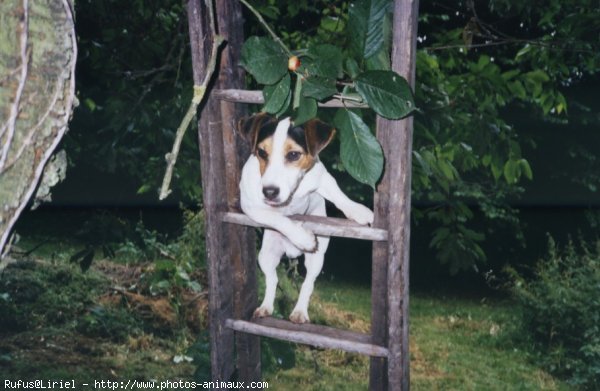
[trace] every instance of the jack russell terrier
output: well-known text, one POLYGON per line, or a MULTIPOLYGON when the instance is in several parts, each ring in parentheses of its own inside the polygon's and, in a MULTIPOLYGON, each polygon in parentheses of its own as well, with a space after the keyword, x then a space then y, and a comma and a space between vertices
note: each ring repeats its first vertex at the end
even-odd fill
POLYGON ((324 255, 329 243, 329 237, 317 236, 286 216, 297 214, 326 216, 325 199, 329 200, 349 218, 361 224, 373 224, 373 212, 366 207, 349 199, 342 191, 334 178, 319 160, 318 154, 333 138, 335 129, 318 120, 311 120, 300 126, 295 126, 288 117, 280 121, 264 112, 239 121, 239 131, 252 145, 252 154, 243 167, 240 184, 240 201, 243 212, 256 222, 267 227, 264 231, 262 246, 257 259, 266 279, 266 289, 263 303, 254 311, 254 317, 265 317, 272 314, 278 278, 276 268, 284 254, 293 259, 304 253, 306 273, 295 308, 289 318, 294 323, 309 323, 308 307, 315 281, 323 266, 324 255))

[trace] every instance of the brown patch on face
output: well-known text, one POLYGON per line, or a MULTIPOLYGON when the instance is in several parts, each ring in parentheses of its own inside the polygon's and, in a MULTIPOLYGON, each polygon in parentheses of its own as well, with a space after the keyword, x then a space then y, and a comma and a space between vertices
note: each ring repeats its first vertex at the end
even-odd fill
POLYGON ((259 161, 259 167, 261 175, 262 176, 266 170, 269 160, 269 156, 271 155, 273 146, 273 137, 268 137, 259 143, 256 148, 255 153, 259 161), (260 151, 265 151, 263 152, 260 151))
POLYGON ((314 165, 315 161, 315 157, 307 152, 303 147, 290 138, 288 138, 284 144, 284 154, 286 165, 292 165, 298 167, 304 171, 308 171, 314 165))
POLYGON ((249 142, 253 150, 256 149, 260 133, 262 129, 270 124, 274 126, 276 123, 276 118, 266 113, 261 112, 248 117, 243 118, 239 120, 237 128, 238 133, 245 139, 249 142))

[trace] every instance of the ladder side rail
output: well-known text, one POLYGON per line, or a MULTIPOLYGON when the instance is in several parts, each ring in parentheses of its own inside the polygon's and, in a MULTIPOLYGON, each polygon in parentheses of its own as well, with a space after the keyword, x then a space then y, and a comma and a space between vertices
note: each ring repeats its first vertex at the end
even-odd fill
MULTIPOLYGON (((218 101, 209 97, 201 106, 198 122, 198 133, 202 176, 203 202, 205 213, 206 257, 209 289, 209 318, 211 377, 213 381, 228 379, 234 374, 234 332, 224 325, 225 320, 233 316, 232 275, 230 262, 222 262, 227 250, 225 246, 226 240, 224 231, 219 219, 219 213, 227 209, 226 190, 223 182, 219 180, 224 174, 223 139, 216 119, 220 117, 218 101)), ((206 65, 210 55, 212 40, 208 15, 204 2, 200 0, 189 0, 187 6, 194 81, 197 86, 201 84, 206 72, 206 65)))
MULTIPOLYGON (((255 230, 247 227, 225 224, 224 231, 226 235, 227 258, 220 261, 231 263, 233 284, 228 287, 233 293, 233 308, 234 316, 239 319, 250 319, 258 301, 258 292, 256 258, 256 237, 255 230)), ((218 33, 228 42, 221 52, 221 59, 218 78, 215 82, 215 89, 243 88, 245 84, 245 72, 239 65, 244 38, 241 2, 225 0, 215 0, 218 33)), ((235 120, 246 115, 248 111, 246 105, 238 105, 232 102, 219 101, 220 117, 213 119, 218 122, 223 139, 223 148, 225 169, 223 176, 214 178, 214 180, 225 180, 228 210, 236 208, 239 203, 239 183, 245 159, 250 153, 249 146, 236 130, 235 120)), ((249 383, 261 380, 260 340, 257 336, 246 334, 235 334, 235 351, 237 375, 239 379, 249 383)))
MULTIPOLYGON (((386 146, 387 150, 388 164, 394 168, 389 170, 389 200, 388 207, 389 229, 387 277, 388 293, 388 390, 409 390, 410 386, 409 359, 409 277, 411 189, 413 127, 413 116, 397 121, 381 121, 383 137, 387 138, 386 146)), ((418 0, 395 0, 394 5, 392 59, 392 69, 405 78, 414 89, 415 83, 416 45, 417 32, 418 0)))

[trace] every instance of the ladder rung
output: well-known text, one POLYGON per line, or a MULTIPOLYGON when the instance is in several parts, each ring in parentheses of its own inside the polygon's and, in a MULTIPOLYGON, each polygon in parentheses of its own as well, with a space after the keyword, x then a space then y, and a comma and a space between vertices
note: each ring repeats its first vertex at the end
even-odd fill
MULTIPOLYGON (((236 103, 259 104, 264 104, 264 98, 261 90, 250 90, 228 89, 216 89, 211 92, 212 96, 218 99, 236 103)), ((368 108, 368 105, 348 100, 333 99, 320 103, 318 103, 319 107, 333 107, 364 108, 368 108)))
POLYGON ((310 324, 297 324, 287 321, 268 317, 257 319, 250 321, 227 319, 225 323, 226 327, 241 332, 283 340, 291 342, 305 344, 321 348, 338 349, 350 352, 376 357, 387 357, 388 353, 388 349, 384 347, 371 343, 371 336, 366 334, 345 330, 341 330, 326 326, 310 324))
MULTIPOLYGON (((288 216, 293 220, 300 222, 302 226, 318 235, 325 236, 332 236, 367 240, 378 241, 386 241, 388 237, 388 232, 387 230, 361 225, 351 220, 338 218, 307 215, 288 216)), ((243 213, 225 212, 222 216, 222 221, 237 224, 258 227, 265 227, 255 222, 243 213)))

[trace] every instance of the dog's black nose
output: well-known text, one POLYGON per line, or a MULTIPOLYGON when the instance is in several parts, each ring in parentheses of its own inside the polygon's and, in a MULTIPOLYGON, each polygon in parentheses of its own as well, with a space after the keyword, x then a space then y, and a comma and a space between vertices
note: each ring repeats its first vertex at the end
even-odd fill
POLYGON ((280 189, 278 187, 272 186, 265 186, 262 191, 263 191, 264 196, 269 200, 274 200, 279 194, 280 189))

